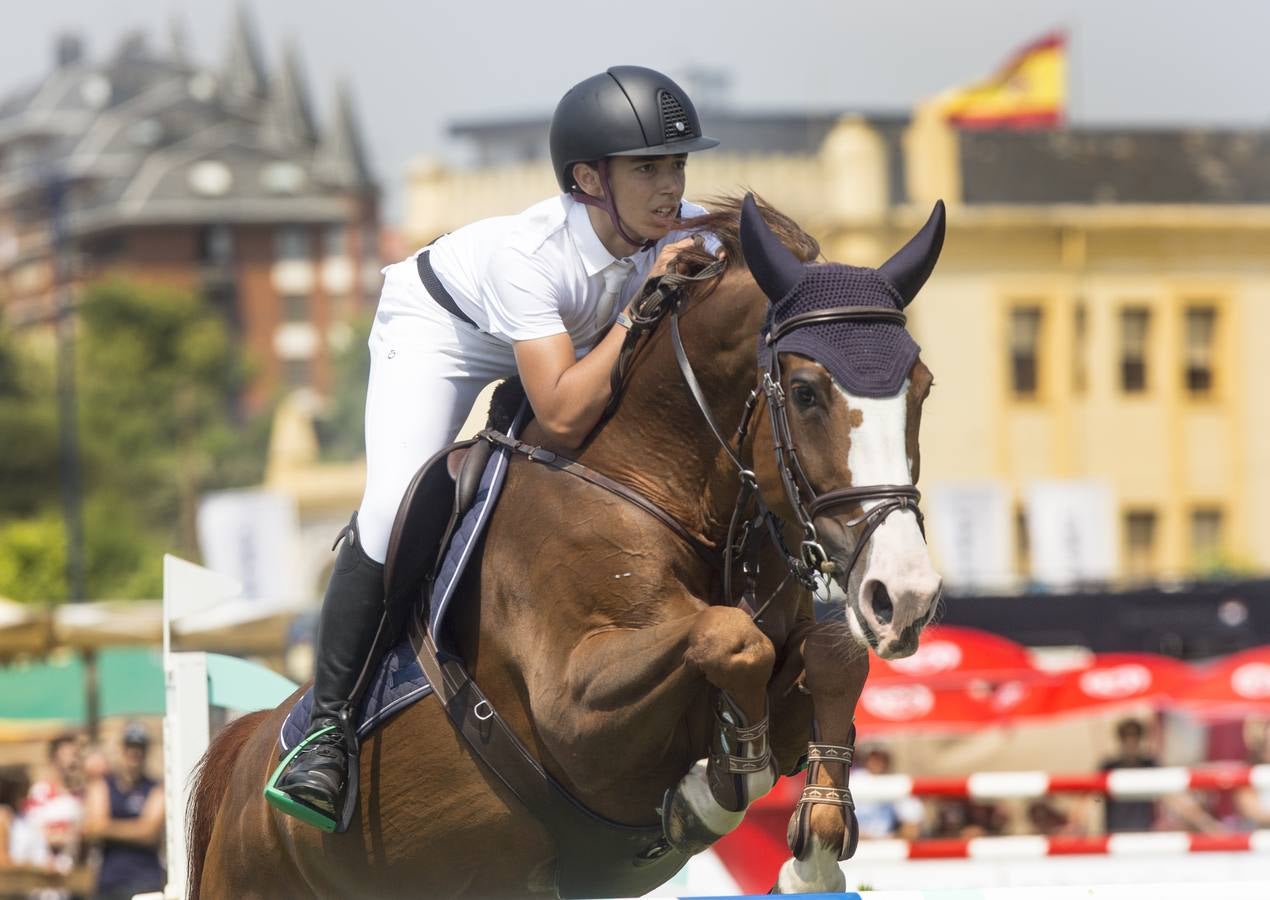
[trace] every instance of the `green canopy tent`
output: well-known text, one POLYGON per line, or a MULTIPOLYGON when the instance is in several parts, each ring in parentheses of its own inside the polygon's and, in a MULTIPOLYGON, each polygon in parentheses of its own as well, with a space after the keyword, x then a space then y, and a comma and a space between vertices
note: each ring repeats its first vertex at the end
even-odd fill
MULTIPOLYGON (((77 725, 88 724, 89 714, 85 686, 87 676, 84 659, 79 653, 55 653, 47 659, 0 666, 0 721, 55 722, 77 725)), ((164 711, 164 680, 161 654, 158 647, 103 647, 97 653, 96 666, 100 716, 161 716, 164 711)))

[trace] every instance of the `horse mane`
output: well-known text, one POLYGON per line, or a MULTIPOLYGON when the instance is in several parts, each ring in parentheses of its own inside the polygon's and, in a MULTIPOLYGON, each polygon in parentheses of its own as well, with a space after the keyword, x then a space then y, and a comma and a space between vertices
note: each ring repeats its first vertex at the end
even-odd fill
MULTIPOLYGON (((720 242, 726 254, 723 274, 737 266, 746 267, 740 239, 740 216, 744 195, 719 195, 708 199, 703 203, 711 212, 683 221, 679 229, 713 234, 720 242)), ((768 226, 797 257, 805 262, 817 259, 821 252, 819 242, 804 230, 792 219, 755 194, 755 199, 768 226)), ((676 258, 675 271, 680 274, 695 275, 715 260, 714 256, 702 246, 693 246, 681 251, 676 258)), ((704 285, 693 285, 685 290, 690 301, 698 292, 718 282, 714 279, 704 285)))

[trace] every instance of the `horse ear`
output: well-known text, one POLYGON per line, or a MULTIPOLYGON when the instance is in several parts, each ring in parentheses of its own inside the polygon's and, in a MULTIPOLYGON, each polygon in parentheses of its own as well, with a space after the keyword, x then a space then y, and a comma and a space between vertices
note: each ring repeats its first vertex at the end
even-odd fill
POLYGON ((945 207, 942 200, 938 200, 927 222, 919 232, 903 247, 877 270, 895 287, 903 299, 902 307, 911 303, 932 272, 941 252, 945 234, 945 207))
POLYGON ((753 193, 747 193, 742 205, 739 229, 742 252, 750 272, 771 302, 777 302, 788 293, 802 276, 805 266, 784 244, 768 226, 762 216, 755 201, 753 193))

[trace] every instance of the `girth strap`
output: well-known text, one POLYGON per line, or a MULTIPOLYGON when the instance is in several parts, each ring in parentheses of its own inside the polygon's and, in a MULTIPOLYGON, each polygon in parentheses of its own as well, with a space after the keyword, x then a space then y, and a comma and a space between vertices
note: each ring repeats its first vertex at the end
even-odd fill
POLYGON ((431 635, 426 633, 420 621, 411 628, 412 643, 423 670, 453 725, 481 761, 548 831, 556 847, 556 890, 561 897, 594 897, 609 889, 625 896, 643 889, 646 884, 664 882, 682 867, 689 857, 669 846, 663 838, 662 825, 628 826, 610 821, 586 809, 553 779, 511 730, 458 660, 439 653, 431 635))
POLYGON ((717 568, 720 563, 718 551, 702 537, 689 531, 677 520, 646 497, 630 488, 575 460, 536 445, 531 445, 514 439, 494 429, 486 429, 478 433, 478 437, 525 456, 531 461, 565 472, 597 486, 637 506, 656 518, 687 543, 704 561, 717 568))

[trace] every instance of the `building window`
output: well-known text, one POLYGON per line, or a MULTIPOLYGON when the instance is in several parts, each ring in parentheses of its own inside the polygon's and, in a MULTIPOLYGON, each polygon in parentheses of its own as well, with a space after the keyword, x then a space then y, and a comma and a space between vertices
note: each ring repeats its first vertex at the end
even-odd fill
POLYGON ((306 295, 287 295, 282 298, 283 312, 283 322, 310 322, 310 298, 306 295))
POLYGON ((310 237, 307 229, 297 226, 285 226, 278 229, 275 233, 275 258, 280 261, 309 260, 311 255, 310 250, 310 237))
POLYGON ((1211 395, 1213 388, 1214 364, 1214 346, 1217 312, 1214 306, 1196 306, 1187 307, 1185 323, 1185 386, 1188 394, 1197 398, 1211 395))
POLYGON ((1150 311, 1142 307, 1132 307, 1121 310, 1121 337, 1120 354, 1121 388, 1124 393, 1143 393, 1147 387, 1147 357, 1148 335, 1150 323, 1150 311))
POLYGON ((230 227, 223 225, 215 225, 202 228, 199 234, 199 248, 200 262, 209 266, 227 266, 233 262, 234 252, 233 232, 230 227))
POLYGON ((291 388, 303 388, 311 386, 312 380, 312 367, 311 360, 305 359, 289 359, 283 361, 283 373, 285 384, 291 388))
POLYGON ((1017 397, 1032 398, 1036 396, 1038 389, 1038 359, 1042 312, 1039 306, 1022 306, 1011 309, 1010 326, 1011 378, 1013 392, 1017 397))
POLYGON ((1157 516, 1154 510, 1139 509, 1128 511, 1125 515, 1126 575, 1136 581, 1150 579, 1155 573, 1155 555, 1157 516))
POLYGON ((1222 543, 1223 519, 1222 511, 1214 506, 1194 509, 1191 516, 1191 540, 1192 558, 1196 566, 1202 567, 1214 565, 1221 555, 1222 543))
POLYGON ((1087 306, 1083 303, 1078 303, 1074 310, 1072 355, 1073 389, 1075 394, 1082 395, 1086 392, 1088 375, 1086 347, 1087 341, 1087 306))
POLYGON ((347 229, 342 225, 334 225, 323 228, 322 237, 322 251, 325 258, 345 257, 348 251, 347 229))

